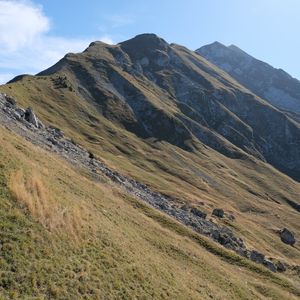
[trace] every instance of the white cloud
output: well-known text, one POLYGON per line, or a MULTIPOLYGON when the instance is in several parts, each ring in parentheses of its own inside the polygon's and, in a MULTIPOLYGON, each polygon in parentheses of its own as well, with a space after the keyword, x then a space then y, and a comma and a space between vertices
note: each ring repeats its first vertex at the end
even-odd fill
POLYGON ((10 71, 5 73, 13 74, 11 78, 17 75, 25 73, 28 74, 34 74, 51 66, 64 56, 67 52, 78 52, 84 50, 90 42, 90 40, 65 39, 58 37, 51 37, 43 36, 35 39, 34 44, 31 44, 17 51, 8 52, 10 51, 0 52, 0 83, 5 83, 8 75, 4 76, 1 71, 3 69, 10 71))
POLYGON ((0 0, 0 49, 5 50, 11 51, 16 50, 34 41, 38 37, 49 30, 50 26, 50 22, 42 12, 41 7, 35 6, 30 2, 26 1, 16 1, 0 0))
POLYGON ((107 35, 97 38, 92 37, 79 39, 73 39, 56 36, 51 36, 49 33, 51 27, 51 23, 47 16, 43 13, 42 7, 35 4, 28 0, 0 0, 0 84, 5 82, 14 76, 24 73, 34 74, 54 64, 68 52, 79 52, 84 50, 92 40, 101 40, 109 44, 113 43, 112 39, 107 35))

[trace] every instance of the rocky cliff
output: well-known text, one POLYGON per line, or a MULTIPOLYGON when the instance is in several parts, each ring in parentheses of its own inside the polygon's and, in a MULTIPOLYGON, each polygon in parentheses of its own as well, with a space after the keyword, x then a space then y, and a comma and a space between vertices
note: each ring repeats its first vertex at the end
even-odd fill
POLYGON ((229 74, 240 83, 259 96, 265 99, 273 105, 279 108, 296 114, 295 118, 299 121, 300 105, 300 82, 281 69, 277 69, 268 64, 253 57, 234 45, 226 46, 218 42, 216 42, 209 45, 204 46, 196 50, 197 53, 211 62, 229 74))

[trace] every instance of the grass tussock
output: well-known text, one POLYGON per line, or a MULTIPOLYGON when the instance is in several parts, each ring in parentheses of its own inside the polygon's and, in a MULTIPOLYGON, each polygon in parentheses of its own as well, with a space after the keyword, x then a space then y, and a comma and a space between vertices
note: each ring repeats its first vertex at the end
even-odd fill
POLYGON ((43 225, 48 231, 56 233, 66 233, 71 237, 78 239, 80 236, 81 232, 85 225, 85 217, 88 213, 84 207, 77 205, 63 205, 52 198, 40 175, 36 171, 30 174, 25 174, 22 170, 18 170, 10 177, 9 186, 11 192, 15 199, 21 206, 29 212, 33 219, 43 225))

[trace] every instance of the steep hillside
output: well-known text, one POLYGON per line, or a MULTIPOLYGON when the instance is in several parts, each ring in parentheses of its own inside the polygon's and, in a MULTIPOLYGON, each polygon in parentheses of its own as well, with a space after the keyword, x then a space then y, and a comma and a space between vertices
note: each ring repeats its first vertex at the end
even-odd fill
POLYGON ((281 109, 295 113, 294 117, 299 121, 300 107, 300 81, 292 77, 281 69, 276 69, 266 63, 256 59, 237 47, 233 45, 227 47, 221 43, 215 42, 215 43, 201 47, 196 52, 229 74, 239 82, 253 92, 266 100, 273 105, 281 109))
POLYGON ((66 163, 60 158, 32 145, 21 138, 0 127, 0 151, 1 167, 0 171, 1 257, 0 299, 117 299, 136 298, 151 299, 155 298, 168 299, 182 298, 197 299, 251 299, 269 296, 279 299, 295 299, 300 292, 286 279, 216 246, 175 222, 125 194, 125 192, 99 175, 97 181, 88 173, 66 163))
MULTIPOLYGON (((152 189, 170 197, 176 207, 196 209, 207 214, 207 218, 219 225, 226 226, 243 239, 248 249, 258 250, 274 261, 283 261, 292 266, 300 264, 300 251, 297 243, 300 232, 299 221, 299 204, 300 184, 291 178, 299 179, 299 124, 293 121, 285 114, 250 92, 225 73, 198 55, 181 46, 167 43, 156 36, 146 34, 114 46, 110 46, 99 42, 92 43, 83 53, 67 55, 56 65, 36 76, 23 76, 6 85, 0 87, 0 91, 16 98, 19 104, 24 107, 31 106, 44 124, 59 127, 70 138, 90 151, 92 157, 97 157, 112 169, 148 185, 152 189), (284 244, 277 231, 286 227, 295 233, 297 242, 294 247, 284 244), (214 207, 225 209, 225 219, 211 216, 214 207)), ((284 290, 280 291, 277 287, 269 293, 269 284, 262 286, 252 279, 258 274, 247 269, 245 277, 239 275, 241 285, 249 294, 235 296, 226 290, 224 294, 212 294, 217 298, 239 298, 289 297, 284 290), (256 290, 245 286, 245 281, 260 285, 256 290)), ((135 199, 134 205, 141 215, 141 219, 133 214, 128 217, 138 231, 131 234, 138 240, 131 240, 132 248, 140 250, 139 243, 145 227, 138 229, 145 215, 163 226, 176 224, 167 217, 145 206, 135 199)), ((115 230, 119 219, 113 213, 127 214, 131 201, 126 207, 113 201, 110 207, 113 211, 109 216, 114 224, 111 230, 115 230)), ((289 278, 297 284, 297 268, 290 267, 280 278, 289 278)), ((205 257, 211 251, 224 259, 224 255, 210 247, 218 247, 212 241, 199 255, 205 257)), ((100 187, 89 186, 86 190, 91 195, 88 202, 97 201, 100 187)), ((221 264, 230 274, 232 266, 227 263, 233 259, 228 257, 224 261, 218 260, 214 274, 221 264)), ((187 231, 196 239, 206 239, 182 226, 177 227, 175 235, 187 231)), ((111 196, 123 201, 129 197, 124 191, 123 197, 114 193, 106 198, 108 204, 111 196)), ((146 231, 164 240, 165 231, 158 234, 151 226, 146 231)), ((177 292, 189 295, 200 282, 192 281, 196 284, 188 290, 177 292)), ((206 258, 203 262, 209 272, 213 268, 212 263, 206 264, 206 258)), ((205 298, 204 294, 190 294, 192 298, 205 298)), ((204 276, 198 274, 191 275, 196 281, 204 276)), ((255 264, 263 272, 269 272, 266 268, 255 264)), ((81 186, 85 181, 78 178, 77 185, 81 186)), ((60 164, 56 164, 54 174, 59 171, 60 164)), ((222 286, 216 276, 215 286, 222 286)), ((171 291, 165 298, 175 298, 171 291)), ((137 267, 141 263, 136 257, 134 261, 137 267)), ((224 248, 217 248, 230 254, 235 255, 224 248)), ((202 251, 197 243, 194 251, 202 251)), ((69 181, 61 180, 62 188, 69 181)), ((194 256, 191 251, 187 256, 189 260, 194 256)), ((178 286, 174 277, 171 286, 178 286)), ((77 176, 82 176, 82 172, 74 170, 77 176)), ((119 280, 127 286, 125 278, 119 280)), ((167 282, 158 277, 157 282, 167 282)), ((146 245, 143 252, 150 251, 146 245)), ((157 276, 151 271, 148 276, 157 276)), ((108 271, 109 277, 116 275, 108 271)), ((148 287, 154 287, 152 280, 148 287)), ((293 288, 289 286, 288 291, 293 292, 293 288)), ((210 255, 208 260, 215 261, 210 255)), ((116 234, 111 239, 118 239, 116 234)), ((170 268, 164 263, 163 268, 170 268)), ((196 267, 197 272, 204 272, 196 267)), ((182 283, 186 288, 189 283, 182 283)), ((192 272, 187 268, 185 272, 192 272)))

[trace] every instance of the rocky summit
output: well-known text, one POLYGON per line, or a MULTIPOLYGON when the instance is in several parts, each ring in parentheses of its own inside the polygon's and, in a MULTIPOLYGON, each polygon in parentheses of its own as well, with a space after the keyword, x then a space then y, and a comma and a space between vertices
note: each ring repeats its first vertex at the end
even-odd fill
POLYGON ((216 42, 209 45, 204 46, 196 50, 197 53, 223 70, 244 86, 254 93, 267 101, 274 106, 282 110, 290 112, 295 119, 299 120, 300 108, 300 81, 294 78, 281 69, 277 69, 266 63, 253 57, 234 45, 226 46, 218 42, 216 42))
POLYGON ((113 46, 99 41, 92 42, 82 53, 68 53, 54 65, 34 76, 21 74, 0 88, 0 167, 1 256, 0 296, 23 299, 36 295, 37 299, 215 299, 297 299, 300 295, 299 283, 300 255, 299 249, 300 163, 299 82, 286 73, 256 59, 234 46, 227 47, 217 42, 194 51, 178 44, 171 44, 154 34, 142 34, 113 46))

